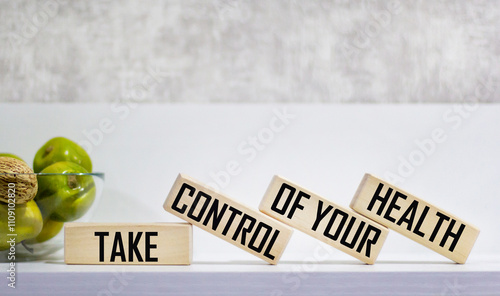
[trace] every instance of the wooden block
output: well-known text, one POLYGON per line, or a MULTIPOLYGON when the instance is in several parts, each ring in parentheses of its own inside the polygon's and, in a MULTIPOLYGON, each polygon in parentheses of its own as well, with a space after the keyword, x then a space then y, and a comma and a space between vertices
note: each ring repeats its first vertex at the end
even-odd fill
POLYGON ((363 179, 351 203, 351 208, 363 215, 380 223, 437 252, 458 263, 465 263, 479 233, 479 229, 451 214, 413 195, 367 173, 363 179))
POLYGON ((277 264, 291 236, 293 230, 287 226, 220 193, 181 173, 177 178, 164 204, 164 209, 169 212, 250 253, 262 259, 271 264, 277 264))
POLYGON ((66 264, 134 264, 149 265, 153 264, 160 265, 186 265, 191 264, 192 256, 192 226, 187 223, 141 223, 137 224, 115 223, 65 223, 64 228, 64 255, 66 264))
POLYGON ((260 211, 336 248, 368 264, 374 263, 388 234, 388 229, 377 223, 332 202, 279 176, 274 176, 259 207, 260 211))

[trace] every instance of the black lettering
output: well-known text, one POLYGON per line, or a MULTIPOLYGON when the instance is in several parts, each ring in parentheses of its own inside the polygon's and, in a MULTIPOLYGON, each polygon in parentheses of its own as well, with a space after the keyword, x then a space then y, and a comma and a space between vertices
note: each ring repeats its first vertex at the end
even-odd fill
POLYGON ((309 197, 311 196, 301 191, 299 191, 298 195, 295 200, 289 213, 287 217, 290 219, 292 218, 294 213, 297 208, 301 210, 305 209, 304 208, 300 203, 301 198, 304 197, 307 199, 311 198, 309 197))
MULTIPOLYGON (((268 258, 272 260, 276 259, 275 258, 275 256, 271 254, 270 253, 278 236, 280 232, 279 230, 275 230, 275 231, 265 251, 263 255, 268 258)), ((251 241, 249 245, 253 245, 251 241)))
POLYGON ((246 234, 247 234, 252 231, 256 221, 256 219, 246 214, 243 214, 242 218, 235 231, 233 235, 232 240, 236 241, 241 231, 241 245, 245 245, 246 238, 246 234), (244 225, 247 220, 251 221, 250 222, 249 226, 244 227, 244 225))
POLYGON ((273 248, 274 244, 274 243, 278 237, 278 236, 280 233, 280 231, 276 229, 274 232, 273 236, 269 242, 265 251, 264 252, 264 256, 272 260, 274 260, 275 256, 270 253, 273 248))
POLYGON ((367 229, 356 251, 356 252, 361 253, 362 249, 366 244, 366 247, 365 256, 369 258, 371 254, 371 246, 376 244, 378 240, 381 233, 381 230, 371 225, 368 225, 367 229), (369 234, 374 231, 374 235, 373 238, 369 239, 368 240, 369 234))
POLYGON ((138 232, 134 240, 134 236, 133 232, 129 232, 129 242, 128 240, 129 248, 129 262, 133 262, 134 256, 134 252, 138 260, 138 262, 143 262, 143 261, 142 257, 138 248, 138 245, 140 241, 141 235, 142 237, 142 232, 138 232))
POLYGON ((361 221, 359 226, 356 232, 351 241, 352 242, 347 242, 348 237, 353 226, 356 220, 356 217, 352 216, 348 225, 341 239, 340 243, 350 249, 353 249, 356 244, 356 243, 359 238, 364 227, 365 223, 364 221, 361 221))
POLYGON ((436 213, 436 214, 439 218, 433 231, 429 239, 429 241, 433 242, 441 227, 444 220, 448 221, 450 218, 447 216, 439 212, 436 213))
POLYGON ((328 213, 333 207, 330 205, 326 208, 324 212, 322 212, 322 209, 323 203, 320 199, 318 202, 318 207, 316 219, 312 227, 312 230, 315 231, 319 225, 319 224, 321 221, 328 213))
POLYGON ((420 228, 423 223, 428 212, 429 208, 428 206, 425 206, 423 211, 417 223, 413 232, 418 235, 422 237, 424 237, 425 234, 420 231, 420 228))
POLYGON ((384 216, 385 219, 394 223, 396 220, 392 217, 390 215, 393 209, 400 210, 400 205, 399 207, 396 203, 398 198, 400 197, 406 200, 407 196, 397 191, 396 192, 384 216))
POLYGON ((232 212, 222 233, 222 235, 226 235, 229 230, 236 215, 241 215, 242 213, 242 212, 236 209, 231 206, 230 205, 229 210, 232 212))
POLYGON ((369 205, 368 204, 367 210, 371 211, 376 201, 380 201, 381 202, 380 206, 377 211, 376 215, 381 215, 386 204, 388 200, 392 193, 393 189, 389 188, 386 193, 385 197, 381 197, 380 194, 383 187, 383 183, 380 183, 377 188, 377 189, 372 198, 369 205))
POLYGON ((158 236, 158 232, 146 232, 145 235, 145 249, 146 255, 145 253, 146 262, 158 262, 158 258, 156 257, 151 257, 151 249, 156 249, 157 247, 157 245, 155 244, 151 244, 151 237, 154 236, 158 236))
POLYGON ((285 214, 287 209, 296 190, 295 188, 285 183, 283 183, 271 207, 272 210, 282 215, 284 215, 285 214), (287 190, 289 191, 287 198, 283 205, 284 206, 280 209, 278 208, 278 204, 282 197, 286 189, 287 190))
POLYGON ((259 222, 253 235, 251 239, 250 240, 248 247, 252 250, 258 253, 260 253, 262 250, 269 236, 272 231, 272 227, 262 222, 259 222), (258 247, 255 246, 255 243, 259 235, 262 228, 263 228, 267 229, 258 247))
POLYGON ((349 215, 346 213, 338 209, 335 209, 329 221, 329 222, 324 231, 324 236, 325 236, 335 241, 339 238, 338 237, 342 231, 343 227, 345 224, 349 215), (331 234, 330 231, 333 225, 335 220, 338 215, 342 215, 342 219, 334 235, 331 234))
POLYGON ((412 227, 415 217, 419 202, 415 199, 410 205, 403 215, 401 217, 396 224, 401 227, 402 223, 407 223, 407 230, 411 231, 412 227))
POLYGON ((94 235, 99 237, 99 262, 104 262, 104 238, 105 236, 109 236, 109 232, 95 232, 94 235))
POLYGON ((220 223, 226 210, 228 205, 224 203, 219 213, 217 213, 219 203, 220 202, 216 199, 215 198, 210 209, 209 210, 207 215, 203 223, 203 225, 207 226, 211 218, 212 218, 212 224, 211 228, 215 231, 220 223))
POLYGON ((465 228, 465 225, 463 224, 460 225, 459 230, 455 233, 452 232, 453 229, 456 222, 456 220, 452 219, 441 241, 440 246, 440 247, 444 247, 445 244, 448 238, 452 236, 453 240, 448 251, 453 252, 459 239, 465 228))
POLYGON ((183 183, 173 203, 172 204, 172 209, 182 214, 184 213, 187 207, 184 203, 180 209, 178 206, 180 200, 185 190, 188 189, 189 191, 188 195, 192 197, 194 192, 195 192, 195 188, 185 183, 183 183))
POLYGON ((201 191, 199 191, 194 200, 187 215, 190 218, 196 221, 196 222, 200 222, 210 202, 211 198, 211 196, 201 191), (197 216, 194 215, 194 211, 195 211, 200 200, 201 196, 205 197, 205 201, 197 216))
POLYGON ((120 257, 121 261, 122 262, 126 262, 126 256, 124 250, 122 238, 120 232, 116 232, 115 234, 114 241, 111 254, 110 261, 111 262, 115 262, 115 257, 118 256, 120 257))

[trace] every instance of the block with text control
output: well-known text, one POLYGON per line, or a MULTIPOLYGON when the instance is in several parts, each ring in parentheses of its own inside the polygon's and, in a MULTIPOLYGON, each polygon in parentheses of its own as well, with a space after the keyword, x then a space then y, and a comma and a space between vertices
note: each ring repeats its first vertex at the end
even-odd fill
POLYGON ((262 259, 271 264, 277 264, 291 236, 293 230, 287 226, 220 193, 181 173, 177 178, 164 204, 165 210, 186 221, 262 259))
POLYGON ((388 234, 387 228, 348 209, 338 205, 279 176, 274 176, 259 207, 260 211, 342 251, 368 264, 374 263, 388 234))
POLYGON ((66 264, 100 264, 169 265, 187 265, 192 263, 192 226, 187 223, 72 223, 66 223, 64 227, 64 256, 66 264))
POLYGON ((465 263, 479 233, 479 229, 451 214, 380 179, 366 173, 350 205, 355 211, 388 227, 458 263, 465 263))

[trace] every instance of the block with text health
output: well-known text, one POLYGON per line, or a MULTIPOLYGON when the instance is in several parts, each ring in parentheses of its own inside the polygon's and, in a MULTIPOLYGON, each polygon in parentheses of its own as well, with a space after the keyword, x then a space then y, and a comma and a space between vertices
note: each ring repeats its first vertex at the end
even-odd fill
POLYGON ((479 229, 451 214, 413 195, 369 174, 365 174, 351 203, 351 208, 363 215, 378 222, 392 230, 396 231, 421 244, 458 263, 465 263, 474 244, 479 234, 479 229))

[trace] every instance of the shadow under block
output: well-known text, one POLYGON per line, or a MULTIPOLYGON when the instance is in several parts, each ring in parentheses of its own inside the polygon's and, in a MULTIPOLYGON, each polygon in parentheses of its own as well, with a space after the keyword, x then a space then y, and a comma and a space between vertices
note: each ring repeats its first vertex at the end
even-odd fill
POLYGON ((277 264, 292 234, 293 230, 287 226, 220 193, 181 173, 177 178, 164 204, 164 209, 168 212, 195 225, 220 238, 262 259, 271 264, 277 264))
POLYGON ((65 223, 64 228, 64 256, 66 264, 106 264, 165 265, 190 265, 192 260, 192 226, 187 223, 139 223, 135 224, 121 223, 65 223))
POLYGON ((279 176, 274 176, 259 207, 260 211, 299 230, 352 256, 368 264, 374 263, 388 234, 387 228, 349 209, 338 205, 279 176))
POLYGON ((417 242, 458 263, 465 263, 479 233, 479 229, 449 213, 384 181, 366 173, 350 205, 352 209, 365 216, 376 221, 392 230, 396 231, 417 242))

